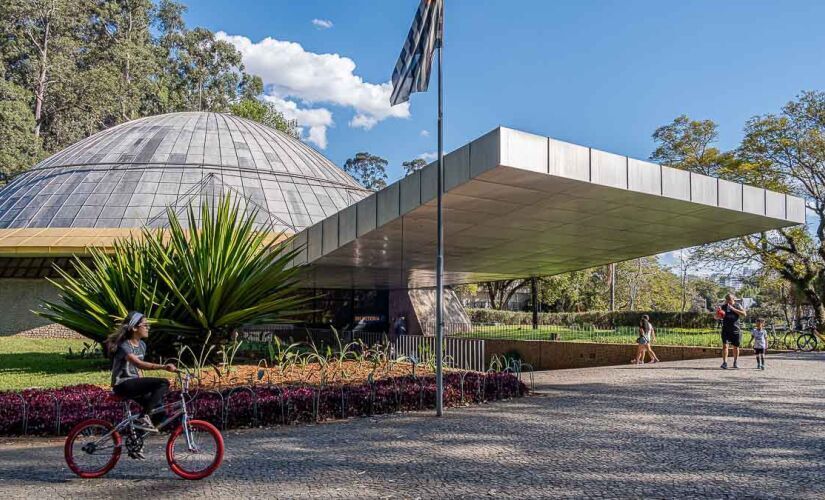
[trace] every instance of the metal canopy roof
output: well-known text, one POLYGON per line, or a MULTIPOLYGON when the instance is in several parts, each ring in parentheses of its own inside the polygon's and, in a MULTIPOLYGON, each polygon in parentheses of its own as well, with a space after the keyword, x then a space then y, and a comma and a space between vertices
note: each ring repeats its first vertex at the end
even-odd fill
MULTIPOLYGON (((537 275, 551 275, 668 251, 770 229, 805 223, 804 200, 780 193, 692 173, 510 129, 499 128, 445 156, 444 174, 445 284, 456 284, 537 275)), ((432 164, 296 234, 294 244, 307 245, 295 263, 308 263, 306 282, 318 287, 395 288, 435 286, 436 164, 432 164)))

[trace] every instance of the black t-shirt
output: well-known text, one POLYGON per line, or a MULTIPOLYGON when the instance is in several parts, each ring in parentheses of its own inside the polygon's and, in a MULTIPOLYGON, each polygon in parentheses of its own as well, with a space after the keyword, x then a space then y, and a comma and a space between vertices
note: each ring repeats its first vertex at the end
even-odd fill
POLYGON ((723 331, 731 333, 740 333, 740 324, 739 322, 740 318, 738 314, 732 310, 729 304, 726 303, 721 306, 722 311, 724 311, 725 315, 723 319, 723 331))

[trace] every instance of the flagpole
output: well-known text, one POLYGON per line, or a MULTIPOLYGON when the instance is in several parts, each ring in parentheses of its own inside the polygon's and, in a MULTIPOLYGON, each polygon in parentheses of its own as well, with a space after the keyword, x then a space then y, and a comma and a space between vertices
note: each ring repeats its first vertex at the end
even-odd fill
POLYGON ((443 36, 437 48, 438 58, 438 129, 437 216, 436 301, 436 344, 435 348, 436 364, 436 416, 440 417, 443 413, 443 289, 443 226, 442 203, 443 179, 443 135, 442 56, 443 36))

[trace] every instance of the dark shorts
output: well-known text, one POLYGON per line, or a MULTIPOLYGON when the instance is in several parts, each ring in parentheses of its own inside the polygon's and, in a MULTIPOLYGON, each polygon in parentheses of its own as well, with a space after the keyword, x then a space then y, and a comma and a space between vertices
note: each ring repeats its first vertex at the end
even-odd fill
POLYGON ((721 336, 723 344, 729 344, 735 347, 740 347, 741 341, 741 335, 739 331, 727 331, 723 330, 721 336))
POLYGON ((754 348, 754 353, 758 355, 760 354, 764 354, 763 355, 766 353, 766 349, 764 348, 754 348))

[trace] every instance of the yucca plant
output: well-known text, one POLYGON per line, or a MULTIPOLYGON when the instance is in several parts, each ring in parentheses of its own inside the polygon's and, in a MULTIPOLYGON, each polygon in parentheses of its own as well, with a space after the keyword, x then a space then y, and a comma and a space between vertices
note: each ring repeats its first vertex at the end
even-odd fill
POLYGON ((172 210, 168 209, 169 227, 165 234, 154 232, 147 237, 148 251, 154 262, 160 286, 169 292, 171 307, 166 316, 157 319, 157 325, 165 331, 183 336, 202 336, 209 332, 220 342, 227 340, 233 331, 244 325, 280 323, 292 316, 300 314, 299 307, 308 300, 297 293, 299 267, 288 267, 300 249, 288 250, 282 238, 266 231, 258 231, 255 226, 256 210, 245 211, 229 197, 224 197, 212 208, 204 199, 198 219, 194 206, 188 206, 186 227, 172 210))
MULTIPOLYGON (((72 263, 75 271, 74 275, 63 269, 55 267, 61 279, 49 281, 57 288, 60 302, 44 302, 42 310, 35 313, 56 323, 66 326, 97 342, 103 342, 121 320, 132 310, 143 311, 150 318, 163 314, 168 296, 158 289, 157 276, 153 268, 152 260, 141 241, 133 239, 116 241, 110 254, 98 248, 91 248, 91 265, 76 257, 72 263)), ((163 253, 169 250, 161 243, 155 250, 163 253)))
POLYGON ((146 312, 154 331, 149 339, 157 353, 174 353, 172 339, 179 339, 183 344, 200 345, 205 342, 221 346, 228 342, 232 333, 246 325, 283 323, 300 314, 300 308, 309 299, 297 292, 299 268, 288 266, 300 249, 289 250, 281 234, 255 228, 256 211, 242 209, 238 202, 227 196, 212 206, 204 198, 199 209, 189 206, 184 224, 173 210, 168 209, 169 228, 144 229, 140 238, 130 238, 116 244, 110 253, 92 249, 92 263, 88 266, 76 258, 77 276, 59 270, 62 280, 53 282, 59 291, 60 302, 46 302, 40 315, 98 341, 104 339, 131 309, 146 312))

